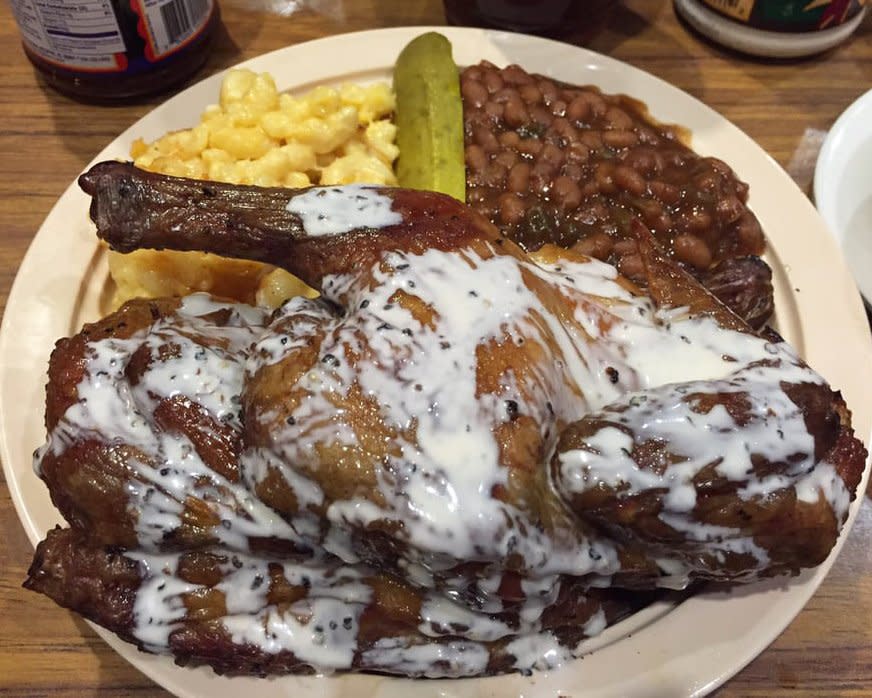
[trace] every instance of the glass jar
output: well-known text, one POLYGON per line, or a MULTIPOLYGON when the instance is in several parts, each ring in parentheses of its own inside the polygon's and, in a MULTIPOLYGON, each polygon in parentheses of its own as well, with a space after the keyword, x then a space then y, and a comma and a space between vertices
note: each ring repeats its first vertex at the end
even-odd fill
POLYGON ((86 101, 113 101, 130 99, 163 91, 187 79, 203 65, 208 55, 213 34, 220 21, 217 0, 11 0, 14 14, 20 30, 25 54, 48 84, 67 95, 86 101))

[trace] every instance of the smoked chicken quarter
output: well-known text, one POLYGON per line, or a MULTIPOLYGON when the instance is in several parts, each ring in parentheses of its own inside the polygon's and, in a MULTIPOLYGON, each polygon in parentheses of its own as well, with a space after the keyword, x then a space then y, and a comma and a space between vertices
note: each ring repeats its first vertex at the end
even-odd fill
POLYGON ((38 549, 26 584, 148 651, 171 654, 182 664, 207 664, 220 673, 253 674, 358 670, 417 676, 472 676, 547 668, 570 658, 579 643, 666 588, 683 588, 697 580, 747 582, 820 564, 835 544, 861 477, 865 456, 842 398, 774 332, 755 333, 663 252, 654 236, 638 220, 629 227, 641 257, 645 291, 604 262, 550 244, 526 253, 478 213, 441 194, 367 186, 266 190, 145 173, 123 163, 101 163, 81 177, 100 236, 119 252, 142 248, 206 251, 279 265, 321 292, 320 299, 292 298, 274 313, 201 295, 172 300, 136 301, 58 344, 50 362, 46 409, 47 440, 35 462, 69 528, 52 531, 38 549))

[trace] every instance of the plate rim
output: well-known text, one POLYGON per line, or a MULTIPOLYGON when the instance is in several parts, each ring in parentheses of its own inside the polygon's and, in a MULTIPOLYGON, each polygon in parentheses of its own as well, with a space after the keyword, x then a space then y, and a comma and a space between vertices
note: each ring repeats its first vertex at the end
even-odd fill
MULTIPOLYGON (((841 252, 845 254, 845 231, 838 226, 836 184, 832 174, 838 167, 838 154, 850 126, 856 122, 860 113, 865 110, 872 112, 872 86, 854 99, 836 119, 825 136, 816 160, 812 186, 816 208, 827 225, 828 230, 835 240, 841 252)), ((863 285, 869 286, 865 292, 860 288, 861 280, 855 279, 861 294, 867 303, 872 303, 872 282, 867 281, 863 285)), ((869 139, 872 141, 872 132, 869 139)))
MULTIPOLYGON (((695 97, 658 77, 616 59, 582 48, 540 38, 486 30, 439 26, 387 28, 345 33, 287 46, 247 60, 233 66, 264 70, 257 65, 269 63, 290 53, 324 50, 337 43, 367 39, 393 44, 405 41, 424 31, 437 31, 447 35, 453 42, 485 42, 489 51, 493 47, 531 45, 544 51, 569 51, 587 59, 589 69, 628 71, 631 78, 680 95, 730 136, 743 141, 756 159, 767 163, 778 189, 798 195, 807 202, 807 213, 820 223, 817 228, 825 228, 814 208, 789 177, 765 151, 737 127, 695 97)), ((752 593, 772 601, 771 607, 784 603, 784 594, 789 594, 793 611, 780 619, 752 642, 745 641, 743 651, 725 668, 687 676, 687 662, 678 667, 683 683, 675 684, 674 659, 663 656, 663 675, 645 677, 644 681, 631 678, 618 686, 606 686, 590 695, 622 695, 625 688, 645 688, 645 695, 676 695, 676 689, 689 696, 702 695, 714 689, 743 668, 777 637, 807 602, 822 580, 845 541, 863 498, 859 497, 852 505, 850 516, 836 546, 824 564, 788 581, 780 579, 752 586, 752 593)), ((40 536, 27 508, 17 476, 10 463, 5 400, 10 369, 3 361, 9 351, 15 315, 25 291, 23 270, 34 264, 38 240, 51 234, 46 226, 68 205, 84 198, 74 181, 57 200, 30 244, 9 294, 0 332, 0 456, 14 506, 32 544, 40 536)), ((514 675, 481 679, 451 680, 453 694, 465 696, 493 695, 490 690, 500 683, 540 695, 549 695, 565 687, 560 674, 610 650, 611 645, 568 665, 563 671, 536 675, 530 680, 520 680, 514 675)), ((145 655, 99 627, 97 632, 123 657, 155 682, 180 696, 196 695, 178 681, 179 672, 203 675, 204 669, 177 669, 168 658, 145 655)), ((225 69, 196 83, 158 106, 120 134, 90 162, 127 155, 116 153, 132 134, 140 132, 143 120, 157 121, 174 106, 201 93, 216 95, 225 69)), ((402 686, 408 686, 408 679, 346 675, 331 678, 282 677, 259 687, 286 681, 302 687, 317 680, 317 694, 340 694, 341 687, 349 680, 370 685, 372 695, 382 696, 405 695, 402 686)), ((667 614, 670 627, 678 616, 694 615, 700 604, 716 603, 734 595, 714 590, 698 595, 667 614)), ((853 324, 862 316, 862 304, 855 288, 835 280, 835 296, 846 302, 842 312, 853 324)), ((825 236, 817 248, 826 260, 850 279, 832 236, 825 236)), ((417 681, 413 685, 420 696, 441 695, 447 681, 417 681)), ((796 289, 813 287, 811 278, 801 268, 785 270, 796 289)), ((862 434, 868 443, 872 422, 864 405, 862 434)), ((244 681, 252 679, 221 679, 210 674, 203 682, 208 685, 244 681)), ((810 336, 805 350, 814 353, 821 348, 810 336)), ((864 492, 870 469, 868 460, 859 492, 864 492)), ((867 362, 863 371, 872 378, 872 362, 867 362)), ((799 311, 804 305, 804 299, 793 298, 799 311)), ((742 179, 748 174, 735 167, 742 179)), ((867 349, 872 347, 872 339, 866 339, 867 349)), ((646 634, 645 628, 633 637, 646 634)), ((728 650, 718 647, 715 654, 728 650)))

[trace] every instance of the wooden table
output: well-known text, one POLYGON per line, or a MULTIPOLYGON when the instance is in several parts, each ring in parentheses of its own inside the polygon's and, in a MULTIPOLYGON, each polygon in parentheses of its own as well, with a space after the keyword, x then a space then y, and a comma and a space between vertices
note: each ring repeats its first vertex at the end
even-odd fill
MULTIPOLYGON (((753 137, 808 191, 820 136, 848 104, 872 85, 872 15, 850 42, 825 55, 804 61, 778 62, 750 60, 708 44, 679 22, 669 1, 625 0, 588 46, 657 75, 706 102, 753 137)), ((134 106, 101 107, 78 104, 43 86, 22 54, 8 3, 0 3, 0 64, 3 68, 0 94, 0 302, 3 306, 22 256, 46 214, 70 182, 104 145, 161 101, 157 98, 134 106)), ((719 691, 719 696, 872 696, 872 504, 867 493, 854 528, 838 561, 808 606, 771 647, 719 691)), ((32 551, 13 509, 6 484, 0 479, 0 671, 0 694, 14 696, 167 696, 112 651, 82 621, 43 598, 20 589, 32 551)), ((444 24, 442 4, 434 0, 327 0, 299 3, 277 0, 221 0, 224 25, 204 75, 273 49, 322 36, 377 27, 444 24), (315 7, 281 15, 282 7, 315 7)))

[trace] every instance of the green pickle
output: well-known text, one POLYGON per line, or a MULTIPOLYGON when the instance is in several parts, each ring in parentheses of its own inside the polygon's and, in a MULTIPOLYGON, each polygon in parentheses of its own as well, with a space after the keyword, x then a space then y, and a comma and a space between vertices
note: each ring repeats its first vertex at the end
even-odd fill
POLYGON ((397 143, 400 153, 397 163, 397 176, 401 187, 442 192, 464 202, 466 190, 462 106, 460 91, 459 71, 452 57, 452 48, 447 38, 438 33, 430 32, 417 37, 408 44, 399 55, 394 68, 394 88, 396 95, 396 107, 397 143))

